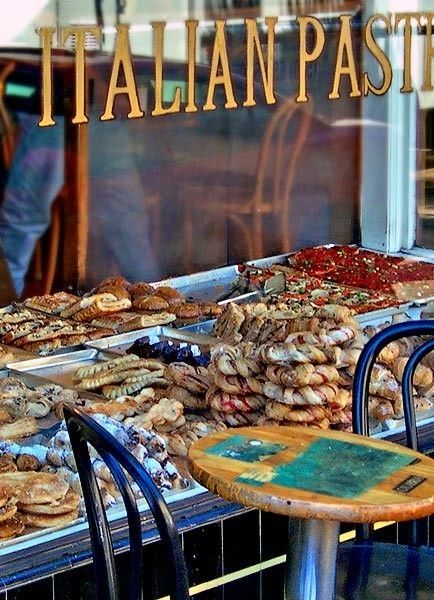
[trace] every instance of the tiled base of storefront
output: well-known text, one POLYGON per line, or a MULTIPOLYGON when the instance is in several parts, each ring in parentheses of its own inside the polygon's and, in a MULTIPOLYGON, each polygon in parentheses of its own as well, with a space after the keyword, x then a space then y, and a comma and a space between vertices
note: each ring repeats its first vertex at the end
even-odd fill
MULTIPOLYGON (((287 520, 283 517, 253 510, 182 533, 183 543, 194 600, 259 600, 278 599, 283 597, 284 564, 287 539, 287 520)), ((0 600, 95 600, 95 591, 92 565, 85 565, 0 593, 0 600)), ((164 598, 167 594, 167 568, 160 542, 154 542, 144 546, 145 582, 145 600, 164 598)), ((390 524, 376 529, 375 538, 380 541, 406 544, 409 540, 410 528, 405 524, 390 524)), ((128 553, 118 555, 117 560, 121 589, 125 591, 122 597, 128 597, 126 591, 126 565, 128 561, 128 553)), ((424 542, 434 546, 434 519, 422 521, 422 527, 425 537, 424 542)), ((352 538, 351 527, 342 527, 343 539, 352 538)))

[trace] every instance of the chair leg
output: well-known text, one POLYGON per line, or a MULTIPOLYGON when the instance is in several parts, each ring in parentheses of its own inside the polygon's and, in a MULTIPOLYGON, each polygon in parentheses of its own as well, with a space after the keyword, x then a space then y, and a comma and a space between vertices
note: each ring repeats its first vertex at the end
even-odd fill
POLYGON ((261 212, 255 211, 253 215, 253 258, 263 258, 263 215, 261 212))
POLYGON ((49 233, 49 242, 47 262, 45 273, 43 280, 43 294, 48 294, 51 292, 54 280, 57 265, 60 242, 60 231, 61 225, 60 208, 55 206, 53 208, 50 228, 49 233))
POLYGON ((159 254, 161 247, 161 219, 160 204, 158 196, 156 195, 151 202, 152 209, 151 210, 152 217, 151 224, 152 229, 151 234, 152 243, 157 255, 159 254))
POLYGON ((192 272, 193 268, 193 234, 194 236, 193 227, 193 216, 191 208, 189 204, 188 199, 183 199, 182 204, 182 212, 184 240, 184 262, 186 269, 186 273, 192 272))
POLYGON ((252 259, 255 258, 254 253, 254 243, 252 240, 252 232, 240 216, 234 214, 230 214, 229 218, 233 220, 240 230, 244 238, 247 252, 248 259, 252 259))

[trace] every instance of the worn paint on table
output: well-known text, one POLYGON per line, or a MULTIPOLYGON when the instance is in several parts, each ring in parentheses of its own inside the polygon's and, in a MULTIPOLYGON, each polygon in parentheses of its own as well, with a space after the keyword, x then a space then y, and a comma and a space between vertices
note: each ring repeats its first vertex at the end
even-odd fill
POLYGON ((270 443, 260 440, 239 435, 235 435, 207 449, 205 453, 226 458, 239 460, 250 463, 263 461, 267 458, 285 450, 287 446, 277 443, 270 443))
POLYGON ((311 492, 344 498, 354 498, 373 488, 394 473, 412 462, 413 457, 403 454, 398 454, 387 450, 331 439, 324 439, 320 438, 311 443, 307 449, 289 462, 272 467, 262 464, 255 468, 250 469, 238 476, 236 481, 258 487, 270 482, 274 484, 289 488, 295 488, 311 492))

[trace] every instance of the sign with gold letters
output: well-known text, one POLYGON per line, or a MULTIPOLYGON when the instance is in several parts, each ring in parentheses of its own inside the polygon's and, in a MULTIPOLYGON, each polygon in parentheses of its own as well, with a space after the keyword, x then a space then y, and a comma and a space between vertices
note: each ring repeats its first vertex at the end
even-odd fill
MULTIPOLYGON (((163 102, 165 22, 152 22, 155 69, 155 103, 149 115, 141 108, 129 36, 129 26, 122 24, 116 26, 116 36, 110 77, 108 82, 104 109, 100 117, 101 121, 116 119, 115 104, 118 96, 125 95, 130 107, 128 118, 133 119, 181 112, 211 111, 216 109, 215 94, 217 87, 224 91, 225 109, 256 106, 254 79, 255 69, 259 69, 265 100, 269 104, 275 104, 274 82, 275 30, 278 21, 277 17, 266 17, 265 21, 266 31, 266 52, 262 51, 258 22, 254 19, 245 19, 246 52, 245 59, 246 88, 244 98, 240 100, 235 98, 232 80, 230 56, 226 40, 226 20, 216 20, 205 103, 199 106, 195 94, 197 20, 185 20, 187 47, 187 101, 181 108, 181 89, 177 86, 168 107, 163 102)), ((412 92, 411 54, 413 25, 425 25, 424 71, 422 91, 434 91, 432 67, 434 52, 432 41, 434 13, 406 12, 407 13, 373 14, 362 28, 362 43, 375 60, 379 70, 381 83, 375 86, 367 71, 358 76, 353 46, 353 25, 351 15, 341 15, 336 57, 332 74, 328 99, 336 100, 341 98, 341 81, 348 77, 351 97, 386 94, 390 89, 394 75, 390 59, 374 34, 381 29, 382 36, 404 35, 402 94, 412 92)), ((299 27, 298 46, 298 92, 294 101, 301 103, 309 101, 307 68, 320 58, 327 42, 327 33, 321 21, 313 16, 300 16, 295 19, 299 27)), ((85 43, 86 35, 93 35, 99 43, 102 37, 101 27, 90 25, 61 27, 57 32, 58 47, 63 47, 70 36, 75 36, 75 114, 72 120, 73 125, 87 123, 86 56, 85 43)), ((42 27, 37 30, 42 46, 42 111, 39 127, 55 126, 52 98, 52 68, 51 61, 55 27, 42 27)))

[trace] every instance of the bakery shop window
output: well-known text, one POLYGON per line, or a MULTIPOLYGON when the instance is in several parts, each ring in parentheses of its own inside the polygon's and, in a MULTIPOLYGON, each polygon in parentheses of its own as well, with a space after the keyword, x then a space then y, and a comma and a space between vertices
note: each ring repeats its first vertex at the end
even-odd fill
POLYGON ((87 290, 109 274, 151 281, 320 244, 361 242, 367 247, 392 251, 432 247, 432 93, 424 83, 427 27, 424 2, 400 2, 400 10, 412 9, 420 24, 410 23, 413 37, 410 58, 404 53, 405 23, 396 24, 396 4, 374 0, 297 2, 213 0, 108 3, 90 1, 49 3, 42 0, 26 13, 15 14, 16 26, 0 33, 0 65, 5 83, 2 96, 3 160, 1 176, 0 237, 18 294, 58 289, 87 290), (47 127, 40 127, 42 85, 50 85, 53 101, 47 127), (77 25, 94 28, 84 36, 84 71, 77 70, 77 25), (42 39, 53 45, 45 84, 41 65, 42 39), (76 115, 81 80, 87 95, 83 107, 88 123, 76 115), (386 81, 387 60, 394 71, 387 93, 376 93, 386 81), (411 62, 411 74, 403 94, 404 55, 411 62), (48 37, 34 31, 42 26, 48 37), (366 76, 371 84, 365 95, 366 76))

